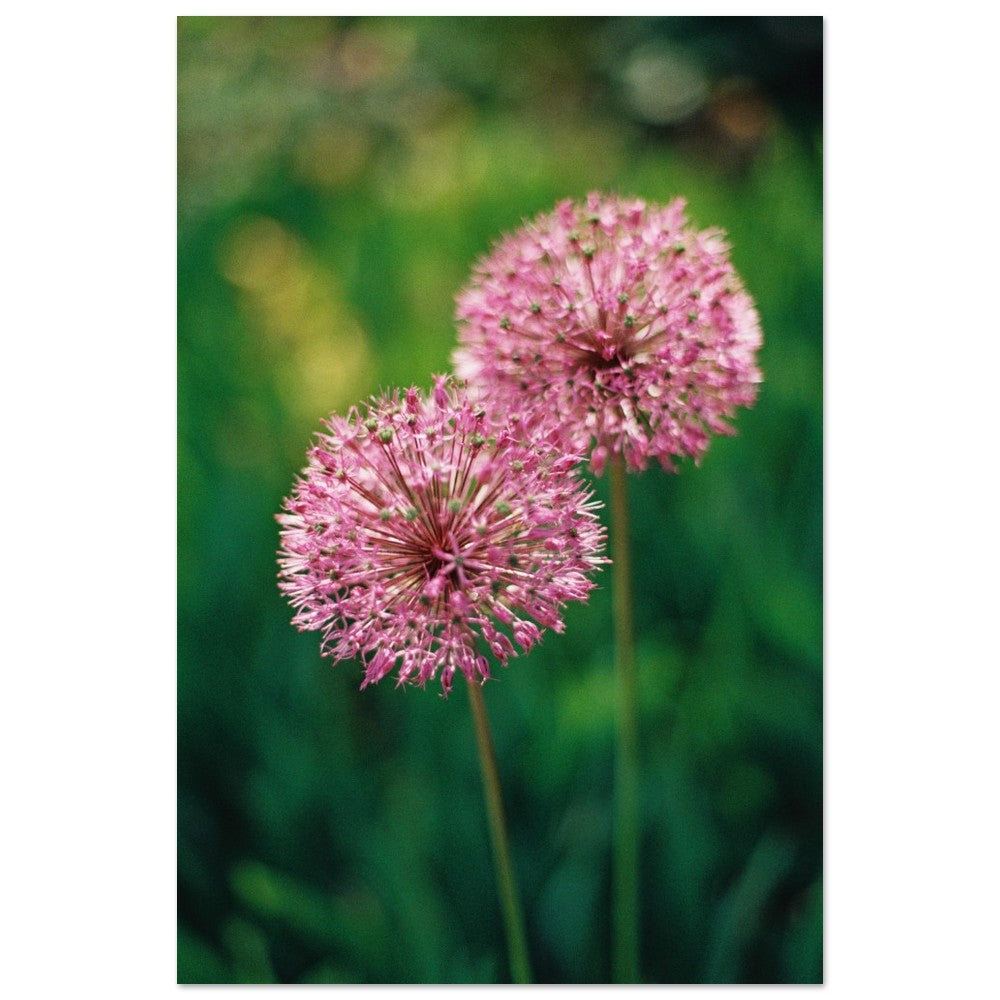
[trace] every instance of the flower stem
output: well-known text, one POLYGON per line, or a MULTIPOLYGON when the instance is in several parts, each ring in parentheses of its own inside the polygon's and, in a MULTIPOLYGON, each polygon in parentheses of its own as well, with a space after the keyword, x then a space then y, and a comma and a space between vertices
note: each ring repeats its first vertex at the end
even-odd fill
POLYGON ((468 686, 475 726, 494 856, 496 874, 506 928, 509 961, 513 980, 519 984, 528 984, 532 982, 524 927, 508 842, 497 764, 481 686, 471 682, 468 686))
POLYGON ((613 614, 615 627, 616 669, 618 682, 617 711, 618 742, 617 747, 614 876, 614 967, 616 983, 639 983, 638 888, 639 832, 638 790, 639 776, 637 725, 637 682, 634 649, 634 634, 629 537, 629 519, 625 463, 622 457, 614 456, 609 464, 612 555, 613 614))

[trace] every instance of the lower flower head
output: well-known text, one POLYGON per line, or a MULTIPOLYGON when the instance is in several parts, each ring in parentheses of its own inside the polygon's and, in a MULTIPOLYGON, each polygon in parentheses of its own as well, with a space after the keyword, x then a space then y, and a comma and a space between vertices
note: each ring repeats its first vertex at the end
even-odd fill
POLYGON ((366 670, 362 688, 399 667, 398 682, 424 683, 438 675, 447 694, 457 669, 479 683, 489 676, 488 651, 503 665, 515 653, 515 644, 527 652, 546 628, 563 631, 562 609, 567 601, 585 599, 594 585, 589 576, 602 562, 604 535, 591 494, 574 468, 579 456, 567 454, 537 417, 509 414, 470 399, 463 388, 439 377, 428 399, 414 389, 375 399, 344 417, 332 416, 308 456, 310 460, 278 517, 281 528, 279 587, 296 610, 293 621, 301 629, 322 631, 322 652, 336 660, 360 658, 366 670))
POLYGON ((681 198, 664 207, 592 193, 584 202, 565 201, 499 241, 478 264, 472 280, 458 297, 459 348, 455 356, 456 372, 483 393, 504 401, 521 396, 541 400, 560 422, 571 447, 589 455, 598 474, 611 454, 621 455, 632 469, 643 469, 652 457, 671 470, 675 456, 702 457, 713 433, 734 433, 729 422, 737 407, 753 404, 761 377, 755 358, 762 340, 757 311, 730 262, 720 230, 697 231, 687 223, 681 198))

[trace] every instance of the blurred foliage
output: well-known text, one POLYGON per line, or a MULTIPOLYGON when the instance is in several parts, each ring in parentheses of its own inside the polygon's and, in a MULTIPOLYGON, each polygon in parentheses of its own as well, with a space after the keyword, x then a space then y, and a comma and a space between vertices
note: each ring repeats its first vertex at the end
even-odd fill
MULTIPOLYGON (((179 374, 178 975, 179 982, 464 983, 507 981, 508 972, 467 695, 380 685, 359 694, 360 669, 321 661, 315 635, 298 635, 275 585, 276 514, 322 417, 386 386, 420 384, 451 366, 453 297, 493 238, 561 198, 606 188, 656 201, 683 193, 696 223, 728 229, 736 262, 763 315, 765 381, 757 407, 738 416, 739 437, 715 440, 701 468, 630 477, 637 579, 643 776, 642 964, 646 982, 820 982, 822 977, 822 24, 821 18, 181 18, 178 24, 178 370, 179 374)), ((613 692, 608 579, 587 606, 570 608, 567 631, 512 664, 487 691, 536 974, 545 983, 609 981, 613 692)))

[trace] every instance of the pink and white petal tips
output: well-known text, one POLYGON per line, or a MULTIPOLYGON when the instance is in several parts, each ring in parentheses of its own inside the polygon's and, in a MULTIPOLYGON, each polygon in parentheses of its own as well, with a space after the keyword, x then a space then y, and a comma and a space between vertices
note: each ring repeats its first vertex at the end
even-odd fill
POLYGON ((541 639, 542 628, 563 631, 562 607, 570 600, 585 600, 594 585, 589 576, 601 563, 605 535, 591 493, 574 468, 579 458, 553 443, 551 426, 534 416, 509 413, 470 397, 463 387, 440 376, 428 398, 413 389, 376 399, 343 417, 331 416, 278 519, 281 528, 279 586, 297 612, 292 621, 301 630, 320 630, 322 652, 337 661, 357 657, 365 664, 363 687, 398 669, 397 682, 423 685, 437 675, 446 695, 458 669, 473 683, 489 677, 488 651, 504 666, 518 646, 526 652, 541 639))
POLYGON ((729 261, 728 247, 720 230, 695 231, 688 223, 682 198, 662 206, 593 193, 583 202, 565 201, 498 241, 477 266, 470 284, 458 295, 459 345, 454 357, 456 373, 483 397, 522 407, 537 399, 561 427, 567 446, 586 455, 598 475, 612 455, 622 455, 630 469, 641 470, 654 458, 671 471, 676 457, 687 455, 700 461, 714 433, 735 434, 729 421, 738 407, 753 404, 762 377, 755 358, 763 340, 755 306, 729 261))

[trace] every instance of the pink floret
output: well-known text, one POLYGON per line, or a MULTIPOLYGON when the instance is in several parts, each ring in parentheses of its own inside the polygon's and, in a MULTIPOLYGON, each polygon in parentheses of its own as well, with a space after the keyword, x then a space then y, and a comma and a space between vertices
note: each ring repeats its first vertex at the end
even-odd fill
POLYGON ((696 231, 688 224, 682 198, 662 206, 593 193, 583 202, 565 201, 499 241, 477 265, 471 283, 458 295, 459 347, 454 357, 456 373, 484 397, 515 406, 536 399, 553 416, 568 447, 589 456, 592 468, 599 475, 611 455, 622 455, 630 469, 641 470, 654 458, 670 471, 676 457, 687 455, 698 461, 707 449, 712 434, 734 434, 730 421, 738 407, 754 403, 762 377, 755 358, 763 340, 757 310, 729 261, 727 244, 719 230, 696 231))
POLYGON ((603 562, 604 533, 591 492, 574 468, 579 456, 569 453, 545 422, 471 399, 462 387, 439 377, 429 398, 412 389, 375 400, 343 417, 332 416, 309 454, 309 463, 277 518, 281 526, 279 587, 296 610, 293 622, 302 630, 320 630, 322 653, 338 660, 357 658, 365 665, 363 687, 398 669, 397 682, 423 685, 437 675, 446 694, 457 670, 478 684, 489 676, 488 651, 504 666, 519 645, 525 652, 541 639, 541 627, 563 630, 562 608, 568 600, 585 600, 594 585, 589 576, 603 562))

